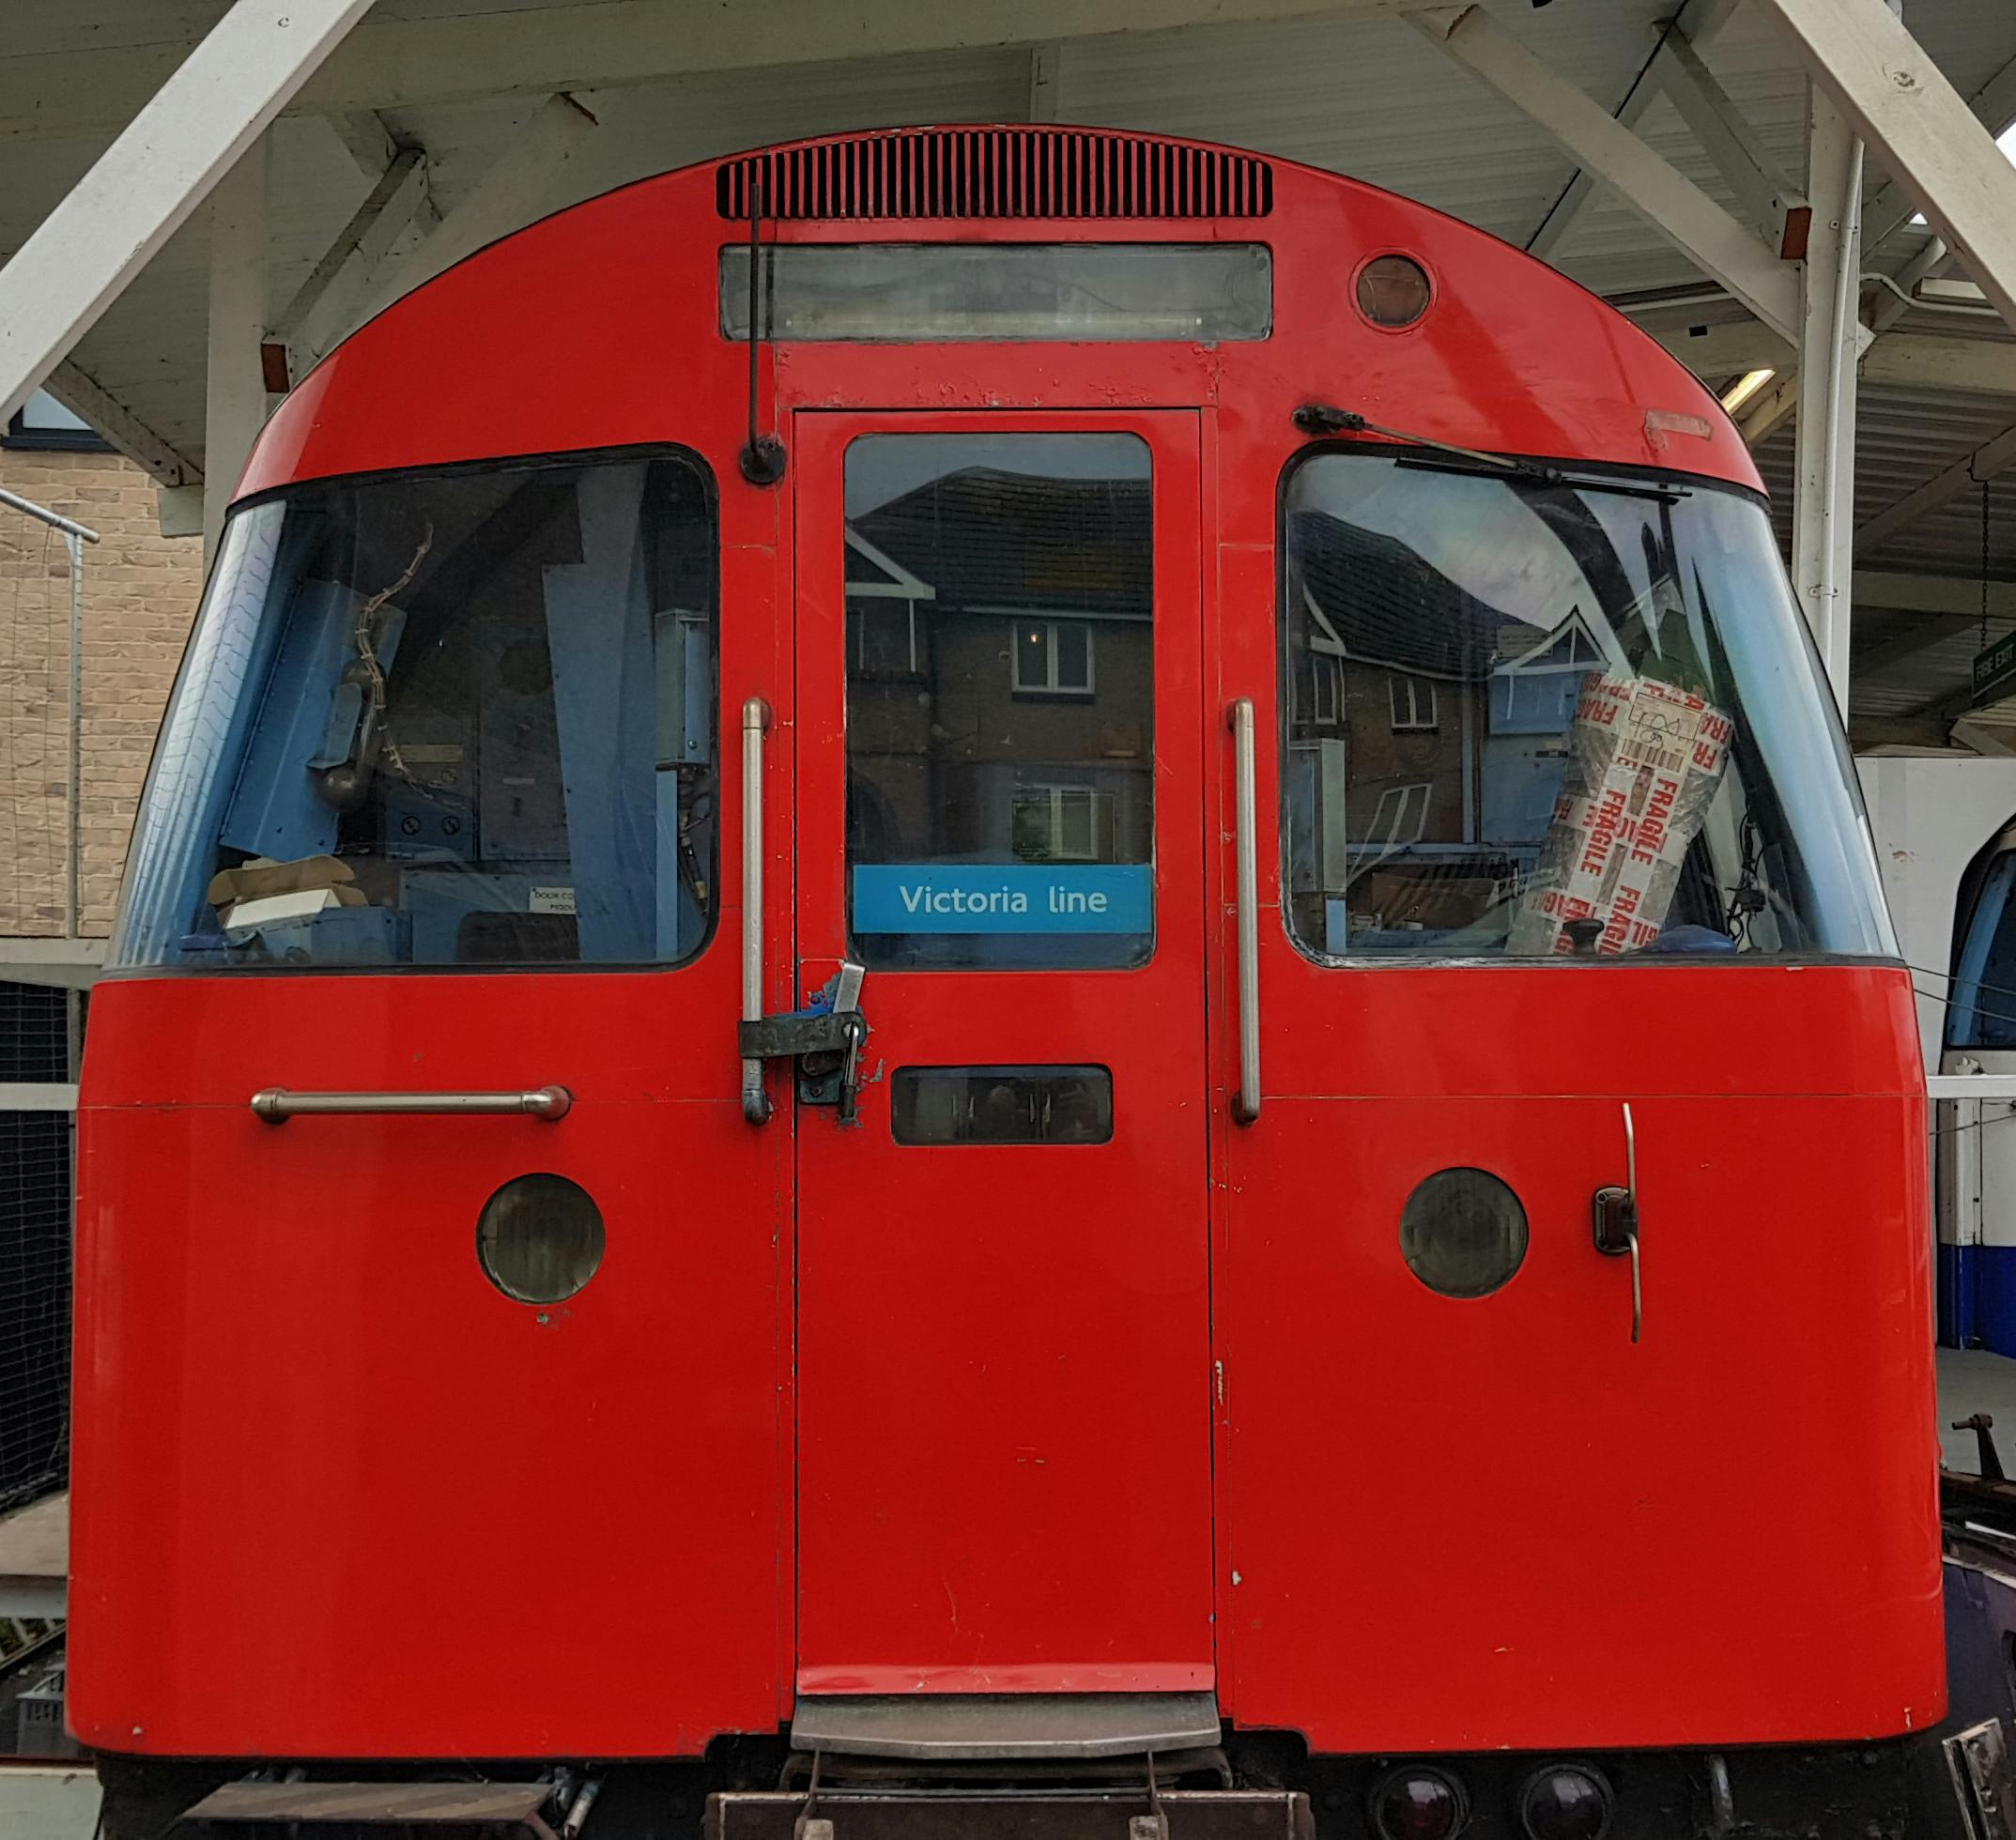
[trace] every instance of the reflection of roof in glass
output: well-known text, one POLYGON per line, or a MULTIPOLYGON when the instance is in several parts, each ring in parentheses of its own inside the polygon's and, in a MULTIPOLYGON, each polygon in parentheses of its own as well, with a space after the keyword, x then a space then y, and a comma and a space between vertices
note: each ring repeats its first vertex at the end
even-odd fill
POLYGON ((1290 563, 1353 659, 1449 679, 1483 679, 1506 659, 1527 651, 1546 636, 1538 628, 1506 614, 1468 593, 1403 542, 1319 511, 1299 511, 1288 517, 1290 563))
MULTIPOLYGON (((855 519, 854 528, 862 538, 934 589, 939 606, 1023 606, 1056 611, 1147 615, 1150 610, 1150 488, 1147 480, 1058 479, 975 467, 942 476, 855 519)), ((851 560, 850 578, 878 578, 851 560)))

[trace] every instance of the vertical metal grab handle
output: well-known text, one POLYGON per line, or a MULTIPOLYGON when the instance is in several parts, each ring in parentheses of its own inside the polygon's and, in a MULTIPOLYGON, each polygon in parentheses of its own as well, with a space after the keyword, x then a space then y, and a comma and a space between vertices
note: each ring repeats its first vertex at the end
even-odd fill
POLYGON ((1237 966, 1239 1085, 1232 1112, 1236 1122, 1248 1125, 1258 1119, 1261 1104, 1259 1008, 1257 941, 1258 933, 1254 708, 1252 699, 1240 698, 1229 704, 1228 718, 1235 744, 1237 966))
MULTIPOLYGON (((742 707, 743 855, 742 1020, 758 1021, 763 1016, 764 929, 763 800, 764 742, 772 713, 762 698, 748 698, 742 707)), ((742 1106, 746 1121, 758 1127, 768 1122, 773 1111, 765 1090, 762 1059, 742 1059, 742 1106)))

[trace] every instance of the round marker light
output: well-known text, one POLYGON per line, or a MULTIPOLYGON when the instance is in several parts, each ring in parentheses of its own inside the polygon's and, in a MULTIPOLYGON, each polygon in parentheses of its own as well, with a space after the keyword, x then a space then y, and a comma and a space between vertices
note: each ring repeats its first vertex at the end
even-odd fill
POLYGON ((1421 1767, 1404 1767, 1389 1772, 1375 1784, 1370 1798, 1371 1821, 1381 1840, 1454 1840, 1468 1823, 1470 1813, 1469 1800, 1458 1780, 1439 1770, 1421 1767))
POLYGON ((1531 1840, 1603 1840, 1609 1828, 1613 1805, 1612 1792, 1604 1778, 1592 1769, 1576 1763, 1545 1766, 1527 1779, 1519 1793, 1517 1807, 1521 1832, 1531 1840))
POLYGON ((1409 326, 1422 317, 1430 302, 1432 291, 1429 276, 1421 265, 1406 255, 1387 254, 1372 258, 1358 273, 1355 291, 1359 311, 1375 325, 1391 330, 1409 326))

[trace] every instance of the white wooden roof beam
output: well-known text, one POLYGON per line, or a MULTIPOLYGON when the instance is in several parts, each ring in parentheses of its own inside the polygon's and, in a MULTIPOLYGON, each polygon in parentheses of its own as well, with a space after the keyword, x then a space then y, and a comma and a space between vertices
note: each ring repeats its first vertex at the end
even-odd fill
MULTIPOLYGON (((110 146, 0 272, 0 422, 14 413, 145 264, 211 192, 371 4, 369 0, 239 0, 143 104, 110 146)), ((20 58, 0 61, 0 69, 11 71, 64 60, 20 58)), ((59 113, 63 95, 53 91, 42 100, 59 113)))
POLYGON ((1807 183, 1812 203, 1810 232, 1798 275, 1801 311, 1790 574, 1842 713, 1849 708, 1857 366, 1868 335, 1857 315, 1861 194, 1864 156, 1851 118, 1816 84, 1808 89, 1807 183))
POLYGON ((1981 485, 2016 464, 2016 426, 2012 424, 1863 524, 1854 534, 1856 554, 1870 552, 1918 518, 1981 485))
POLYGON ((396 299, 487 244, 520 228, 541 215, 565 164, 597 125, 596 118, 569 95, 552 95, 515 133, 489 167, 441 221, 439 229, 411 250, 382 263, 369 279, 362 303, 349 323, 332 323, 327 336, 330 345, 396 299))
MULTIPOLYGON (((1548 261, 1577 228, 1595 192, 1597 181, 1587 169, 1579 167, 1526 244, 1528 252, 1548 261)), ((1697 52, 1705 48, 1735 14, 1741 0, 1684 0, 1674 28, 1685 29, 1697 52)), ((1641 71, 1614 115, 1620 126, 1634 130, 1661 94, 1660 73, 1655 64, 1641 71)))
POLYGON ((2016 329, 2016 168, 2003 158, 1992 135, 1883 0, 1752 0, 1786 32, 1814 81, 1832 97, 1861 138, 1954 251, 2011 327, 2016 329))
POLYGON ((206 560, 214 555, 227 505, 269 408, 261 346, 269 309, 267 284, 269 142, 262 136, 218 182, 209 200, 209 261, 205 414, 206 488, 202 506, 206 560))
POLYGON ((1809 210, 1802 190, 1777 165, 1685 35, 1677 27, 1664 36, 1655 59, 1660 82, 1699 146, 1707 153, 1760 236, 1781 259, 1803 255, 1809 210))
MULTIPOLYGON (((1919 209, 1913 196, 1904 187, 1892 179, 1866 201, 1863 213, 1863 242, 1866 254, 1910 220, 1919 209)), ((1969 110, 1993 136, 1998 137, 2016 122, 2016 56, 2012 58, 1966 100, 1969 110)))
POLYGON ((1796 370, 1787 369, 1745 406, 1738 422, 1739 432, 1747 445, 1755 450, 1797 412, 1801 385, 1796 370))
POLYGON ((41 385, 59 404, 85 422, 114 448, 144 468, 160 483, 169 486, 201 485, 203 470, 110 393, 75 362, 67 360, 57 364, 41 385))
POLYGON ((1414 19, 1424 36, 1527 115, 1599 179, 1613 189, 1668 240, 1775 330, 1793 339, 1799 322, 1799 286, 1796 277, 1752 232, 1580 90, 1547 68, 1478 5, 1414 19))
MULTIPOLYGON (((401 110, 500 98, 644 85, 711 73, 924 53, 1019 46, 1227 23, 1224 0, 587 0, 586 4, 364 22, 286 108, 290 115, 329 115, 401 110)), ((187 39, 0 60, 0 138, 104 135, 126 123, 187 54, 187 39)), ((1416 10, 1437 0, 1241 0, 1232 14, 1240 23, 1339 15, 1391 15, 1416 10)))
MULTIPOLYGON (((1856 606, 1870 608, 1943 616, 1979 616, 1982 605, 1981 584, 1977 578, 1856 569, 1853 578, 1856 606)), ((1988 611, 1992 619, 2016 619, 2016 582, 1993 581, 1989 583, 1988 611)))
POLYGON ((1871 679, 1964 631, 1971 614, 1931 613, 1908 622, 1903 630, 1855 653, 1854 669, 1858 687, 1866 687, 1871 679))
POLYGON ((268 330, 268 339, 288 348, 290 375, 297 379, 304 365, 297 360, 330 348, 370 295, 390 252, 420 217, 429 196, 430 173, 426 155, 418 148, 397 150, 368 195, 268 330))
MULTIPOLYGON (((2016 343, 1906 331, 1886 331, 1869 344, 1860 364, 1860 381, 1868 385, 2016 397, 2016 343)), ((1796 362, 1791 346, 1759 320, 1747 320, 1710 326, 1698 331, 1676 328, 1655 334, 1667 349, 1708 382, 1762 367, 1784 374, 1796 362)))

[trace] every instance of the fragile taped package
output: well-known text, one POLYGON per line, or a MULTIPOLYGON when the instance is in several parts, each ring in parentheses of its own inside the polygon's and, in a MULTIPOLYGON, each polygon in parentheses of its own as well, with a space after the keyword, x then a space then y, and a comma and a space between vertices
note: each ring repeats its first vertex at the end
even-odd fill
POLYGON ((1570 731, 1571 761, 1538 862, 1514 917, 1506 950, 1513 956, 1536 957, 1578 950, 1570 923, 1592 919, 1601 926, 1593 949, 1605 955, 1644 949, 1656 941, 1670 909, 1686 851, 1701 827, 1727 763, 1733 727, 1728 714, 1696 695, 1649 677, 1593 673, 1585 681, 1570 731))

